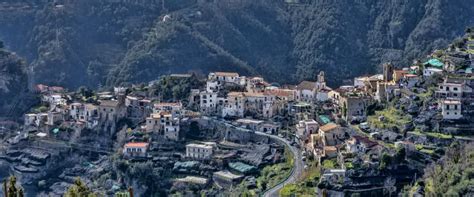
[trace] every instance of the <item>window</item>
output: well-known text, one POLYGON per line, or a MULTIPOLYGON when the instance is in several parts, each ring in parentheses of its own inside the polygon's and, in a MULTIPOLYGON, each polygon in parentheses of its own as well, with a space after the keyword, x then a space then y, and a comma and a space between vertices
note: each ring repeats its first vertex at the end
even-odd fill
POLYGON ((458 105, 454 105, 454 109, 457 110, 458 109, 458 105))
POLYGON ((449 91, 449 87, 446 87, 446 91, 449 91))
POLYGON ((453 90, 456 91, 459 89, 456 87, 454 87, 453 90))

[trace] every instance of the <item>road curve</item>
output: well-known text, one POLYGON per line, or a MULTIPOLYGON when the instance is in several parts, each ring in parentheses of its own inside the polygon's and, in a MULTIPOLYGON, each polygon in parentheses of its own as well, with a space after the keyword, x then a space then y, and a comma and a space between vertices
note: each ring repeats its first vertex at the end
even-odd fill
POLYGON ((273 135, 268 134, 261 132, 256 131, 255 134, 268 137, 270 138, 278 141, 285 144, 293 154, 294 160, 294 164, 290 177, 281 183, 266 191, 263 195, 265 197, 270 197, 279 196, 279 192, 284 186, 288 184, 295 183, 301 175, 303 171, 303 163, 301 155, 301 151, 295 147, 291 145, 289 141, 283 138, 273 135))

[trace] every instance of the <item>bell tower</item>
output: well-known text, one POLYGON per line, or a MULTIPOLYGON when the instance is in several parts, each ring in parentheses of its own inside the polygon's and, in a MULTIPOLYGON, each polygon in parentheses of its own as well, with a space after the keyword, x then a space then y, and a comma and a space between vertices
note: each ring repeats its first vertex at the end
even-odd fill
POLYGON ((385 63, 387 64, 383 64, 383 81, 388 82, 393 80, 393 75, 394 69, 392 64, 390 63, 385 63))
POLYGON ((320 72, 317 77, 317 79, 316 86, 318 90, 324 89, 326 86, 325 78, 325 74, 324 71, 320 71, 320 72))

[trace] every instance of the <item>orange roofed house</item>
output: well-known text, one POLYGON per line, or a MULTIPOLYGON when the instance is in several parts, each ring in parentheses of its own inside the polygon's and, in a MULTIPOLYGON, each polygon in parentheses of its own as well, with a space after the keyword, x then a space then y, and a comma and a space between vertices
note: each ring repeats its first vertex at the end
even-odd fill
POLYGON ((129 142, 124 145, 123 151, 123 155, 126 157, 145 157, 147 156, 147 152, 149 145, 149 143, 143 142, 129 142))

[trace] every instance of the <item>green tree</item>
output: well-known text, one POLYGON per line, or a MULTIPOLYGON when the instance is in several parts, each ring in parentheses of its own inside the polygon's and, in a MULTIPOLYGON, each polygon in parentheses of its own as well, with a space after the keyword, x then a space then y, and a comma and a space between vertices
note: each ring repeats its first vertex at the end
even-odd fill
POLYGON ((470 144, 457 145, 453 145, 447 150, 445 155, 440 161, 440 162, 425 169, 424 184, 425 182, 425 192, 426 196, 472 196, 472 185, 474 185, 474 158, 474 143, 468 143, 470 144))
POLYGON ((3 191, 5 191, 5 197, 23 197, 24 195, 23 189, 22 187, 17 185, 16 182, 16 177, 14 176, 10 176, 8 180, 3 183, 3 191))
POLYGON ((66 194, 64 195, 67 197, 96 197, 97 195, 91 191, 91 189, 87 187, 87 185, 83 182, 82 182, 80 178, 76 178, 76 179, 73 185, 69 187, 66 194))
POLYGON ((94 94, 92 90, 87 87, 83 86, 82 86, 78 89, 78 93, 82 96, 86 98, 92 97, 94 94))
POLYGON ((387 168, 387 165, 388 167, 391 163, 392 158, 391 157, 390 155, 384 152, 381 157, 380 161, 379 168, 380 169, 382 170, 387 168))
POLYGON ((406 156, 406 151, 405 147, 401 147, 399 148, 398 148, 394 158, 395 162, 400 163, 404 161, 406 156))

